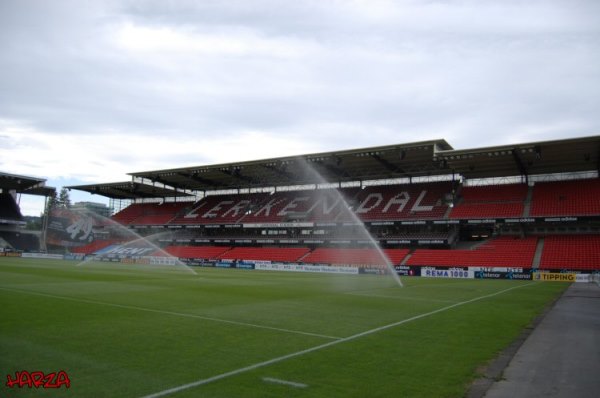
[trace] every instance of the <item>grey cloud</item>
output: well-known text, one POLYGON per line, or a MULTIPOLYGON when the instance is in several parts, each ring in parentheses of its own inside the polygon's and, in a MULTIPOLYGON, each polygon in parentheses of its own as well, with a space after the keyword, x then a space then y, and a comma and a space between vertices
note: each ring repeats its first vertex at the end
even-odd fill
POLYGON ((407 3, 377 14, 378 1, 369 15, 345 2, 300 1, 283 3, 272 1, 116 1, 94 2, 92 6, 76 1, 10 1, 0 2, 0 42, 4 48, 0 63, 0 118, 26 121, 40 131, 95 135, 107 131, 149 135, 169 133, 178 136, 199 138, 212 134, 237 134, 241 131, 258 130, 280 135, 301 133, 321 145, 367 145, 412 140, 415 134, 440 137, 446 134, 472 147, 483 130, 500 143, 507 131, 518 133, 546 123, 573 126, 567 135, 598 131, 600 121, 594 109, 600 90, 598 7, 597 2, 527 2, 436 1, 407 3), (142 53, 133 54, 115 46, 110 35, 119 24, 128 22, 141 26, 184 28, 194 32, 255 32, 260 38, 291 38, 308 46, 307 52, 291 60, 262 55, 232 56, 209 54, 154 54, 154 60, 142 53), (349 129, 355 132, 352 143, 348 144, 343 133, 349 129))

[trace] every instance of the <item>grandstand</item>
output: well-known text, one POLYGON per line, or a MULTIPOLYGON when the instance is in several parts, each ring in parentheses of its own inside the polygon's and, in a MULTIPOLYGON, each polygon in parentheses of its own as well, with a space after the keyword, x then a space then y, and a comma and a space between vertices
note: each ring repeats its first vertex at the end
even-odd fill
MULTIPOLYGON (((439 140, 244 162, 132 173, 132 182, 75 186, 69 188, 108 196, 120 210, 111 219, 154 241, 167 253, 188 262, 200 261, 204 264, 242 261, 342 265, 376 267, 381 265, 381 257, 370 243, 371 235, 400 273, 407 269, 418 273, 421 267, 453 268, 482 267, 519 268, 528 272, 542 270, 572 271, 599 270, 600 199, 600 136, 515 144, 495 147, 454 150, 445 140, 439 140)), ((91 255, 117 242, 109 236, 104 241, 80 247, 75 251, 91 255)))
POLYGON ((43 243, 40 239, 40 235, 24 229, 26 223, 19 207, 19 199, 21 195, 49 196, 55 193, 55 188, 45 186, 46 180, 34 177, 5 173, 0 171, 0 252, 5 253, 16 251, 36 251, 40 250, 43 243))

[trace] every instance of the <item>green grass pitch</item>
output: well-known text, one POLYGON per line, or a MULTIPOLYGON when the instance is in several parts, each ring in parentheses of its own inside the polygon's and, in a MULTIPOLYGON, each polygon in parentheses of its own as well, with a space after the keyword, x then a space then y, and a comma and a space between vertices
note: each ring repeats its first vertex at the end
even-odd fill
POLYGON ((183 267, 161 267, 98 263, 80 264, 62 261, 0 258, 0 372, 3 379, 0 396, 31 397, 308 397, 462 397, 480 367, 493 358, 515 338, 568 285, 542 282, 403 278, 405 288, 399 288, 389 276, 347 276, 202 268, 195 268, 196 274, 183 267), (67 372, 71 385, 69 389, 7 388, 7 376, 20 371, 67 372))

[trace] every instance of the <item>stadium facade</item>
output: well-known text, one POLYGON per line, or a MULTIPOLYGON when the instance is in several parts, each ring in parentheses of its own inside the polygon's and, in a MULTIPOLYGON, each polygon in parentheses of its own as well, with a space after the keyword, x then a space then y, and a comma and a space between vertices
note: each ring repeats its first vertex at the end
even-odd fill
POLYGON ((472 277, 530 279, 544 271, 573 275, 600 271, 600 135, 562 140, 526 143, 461 150, 455 150, 444 140, 438 140, 232 163, 130 173, 131 181, 67 187, 108 197, 118 211, 108 219, 86 215, 56 215, 62 221, 54 224, 57 237, 49 247, 60 250, 66 248, 72 256, 90 256, 107 261, 144 261, 169 254, 191 265, 270 269, 288 268, 338 270, 344 267, 361 272, 380 272, 382 260, 371 243, 373 238, 399 274, 433 277, 472 277), (154 250, 132 242, 123 229, 152 242, 154 250), (74 223, 88 232, 71 237, 66 232, 74 223))

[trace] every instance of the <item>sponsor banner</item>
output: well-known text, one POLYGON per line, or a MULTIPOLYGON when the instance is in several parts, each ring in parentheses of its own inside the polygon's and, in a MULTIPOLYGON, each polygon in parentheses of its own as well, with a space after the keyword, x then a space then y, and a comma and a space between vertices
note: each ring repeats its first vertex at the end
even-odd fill
POLYGON ((258 239, 257 238, 256 243, 265 244, 274 244, 275 242, 275 240, 271 239, 258 239))
POLYGON ((574 282, 583 283, 587 283, 592 281, 591 279, 591 275, 589 274, 577 274, 576 277, 576 281, 574 282))
POLYGON ((411 267, 403 265, 398 265, 394 267, 396 271, 397 274, 401 276, 413 276, 416 274, 415 273, 411 268, 411 267))
POLYGON ((540 281, 566 282, 575 282, 577 278, 577 274, 573 273, 564 273, 542 272, 537 272, 533 274, 533 280, 540 281))
POLYGON ((85 258, 85 254, 77 253, 71 253, 69 254, 65 254, 64 256, 64 260, 70 260, 83 261, 85 258))
POLYGON ((273 263, 271 264, 255 264, 255 270, 279 271, 300 272, 332 273, 341 274, 358 274, 359 272, 358 267, 342 266, 314 265, 273 263))
POLYGON ((180 259, 178 260, 187 265, 192 266, 210 267, 214 267, 215 266, 215 262, 213 261, 201 258, 178 258, 180 259))
POLYGON ((215 266, 219 268, 230 268, 234 267, 234 263, 232 262, 224 261, 226 262, 220 261, 215 263, 215 266))
POLYGON ((518 273, 523 273, 524 271, 525 270, 521 267, 469 267, 469 271, 470 270, 477 272, 494 272, 511 273, 509 272, 518 273))
POLYGON ((465 279, 474 279, 474 272, 470 270, 454 269, 439 270, 439 269, 428 267, 422 267, 420 276, 423 277, 444 278, 465 279))
POLYGON ((215 265, 214 261, 207 260, 198 258, 179 258, 179 261, 189 266, 213 267, 215 266, 215 265))
POLYGON ((338 224, 334 222, 318 222, 314 225, 317 227, 334 227, 338 226, 338 224))
POLYGON ((453 219, 455 220, 434 220, 433 223, 435 225, 445 225, 460 224, 460 220, 459 220, 453 219))
POLYGON ((494 224, 499 220, 493 219, 469 219, 471 220, 467 220, 467 224, 494 224))
POLYGON ((147 261, 148 264, 155 265, 177 265, 179 262, 178 258, 165 256, 147 256, 140 259, 143 261, 147 261))
POLYGON ((386 273, 384 269, 378 268, 360 268, 359 271, 360 274, 380 275, 384 275, 386 273))
POLYGON ((124 264, 133 264, 144 263, 145 265, 145 262, 141 262, 140 259, 134 258, 122 258, 120 262, 124 264))
POLYGON ((417 241, 417 244, 422 245, 443 245, 447 244, 447 240, 439 239, 435 239, 427 240, 421 239, 417 241))
POLYGON ((449 241, 442 239, 419 239, 415 240, 403 239, 395 239, 391 240, 386 240, 386 244, 403 245, 413 244, 420 245, 447 245, 449 241))
POLYGON ((118 258, 117 260, 124 264, 144 264, 146 265, 150 264, 150 258, 148 257, 141 258, 137 257, 139 258, 118 258))
POLYGON ((26 221, 11 220, 7 219, 1 219, 0 217, 0 224, 6 224, 21 225, 25 226, 27 224, 26 221))
MULTIPOLYGON (((255 265, 258 264, 271 264, 272 262, 273 261, 265 260, 252 260, 251 263, 255 265)), ((248 262, 247 260, 246 262, 248 262)))
POLYGON ((578 221, 578 217, 547 217, 543 219, 546 222, 574 222, 578 221))
POLYGON ((203 261, 202 259, 188 258, 179 258, 179 261, 189 266, 198 266, 203 265, 203 261))
POLYGON ((25 258, 29 258, 50 259, 56 259, 60 260, 64 258, 62 254, 56 254, 36 253, 22 253, 21 256, 25 258))
POLYGON ((534 223, 536 220, 533 218, 508 218, 510 219, 505 219, 504 222, 509 224, 512 223, 534 223))
POLYGON ((242 224, 244 228, 286 228, 293 227, 291 228, 309 227, 313 227, 315 223, 309 222, 284 222, 282 223, 246 223, 242 224))
POLYGON ((521 280, 532 280, 532 273, 514 272, 490 271, 474 271, 474 277, 477 279, 498 279, 521 280))
POLYGON ((103 262, 121 262, 121 259, 119 258, 101 257, 98 259, 103 262))
POLYGON ((236 268, 241 269, 248 269, 252 270, 255 269, 255 264, 251 262, 245 262, 243 261, 236 264, 236 268))
MULTIPOLYGON (((13 251, 2 251, 4 252, 0 252, 0 256, 7 257, 27 257, 21 254, 21 252, 13 251)), ((24 253, 22 254, 27 254, 28 253, 24 253)))

